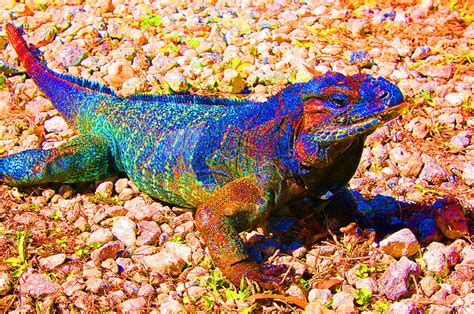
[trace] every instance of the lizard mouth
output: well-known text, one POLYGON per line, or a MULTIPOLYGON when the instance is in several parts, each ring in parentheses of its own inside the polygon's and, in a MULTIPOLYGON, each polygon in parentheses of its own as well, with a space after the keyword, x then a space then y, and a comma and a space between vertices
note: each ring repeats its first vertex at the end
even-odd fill
POLYGON ((385 123, 400 115, 408 103, 400 103, 400 104, 390 107, 369 118, 349 121, 345 120, 344 123, 335 124, 332 128, 326 128, 314 133, 320 144, 328 144, 339 141, 364 135, 368 135, 373 132, 376 128, 385 123))
POLYGON ((339 123, 345 124, 345 127, 350 128, 357 129, 359 134, 364 132, 364 130, 370 131, 373 127, 377 127, 382 124, 387 122, 397 117, 402 114, 403 110, 407 107, 408 103, 402 102, 394 106, 392 106, 369 117, 351 121, 346 119, 345 119, 339 123))

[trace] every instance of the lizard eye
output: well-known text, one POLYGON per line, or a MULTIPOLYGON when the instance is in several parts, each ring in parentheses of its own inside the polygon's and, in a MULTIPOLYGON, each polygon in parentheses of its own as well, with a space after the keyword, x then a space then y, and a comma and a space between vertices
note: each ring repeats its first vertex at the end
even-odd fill
POLYGON ((347 105, 349 101, 348 97, 344 94, 340 93, 335 93, 330 99, 332 104, 334 104, 337 108, 341 108, 347 105))

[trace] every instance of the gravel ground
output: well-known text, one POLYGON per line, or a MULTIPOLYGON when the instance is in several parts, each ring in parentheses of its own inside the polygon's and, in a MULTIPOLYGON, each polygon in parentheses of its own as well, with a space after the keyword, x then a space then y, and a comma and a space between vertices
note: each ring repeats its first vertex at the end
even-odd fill
MULTIPOLYGON (((125 176, 87 184, 45 186, 19 189, 0 184, 0 310, 8 313, 30 312, 127 311, 176 312, 206 310, 248 312, 252 311, 361 312, 414 313, 474 312, 474 247, 471 242, 474 201, 473 88, 474 33, 472 5, 467 1, 391 1, 379 6, 370 1, 279 1, 218 1, 181 5, 164 0, 152 5, 143 0, 89 1, 27 1, 23 3, 1 0, 0 18, 25 26, 26 40, 39 47, 49 67, 59 72, 99 81, 126 95, 142 92, 164 93, 186 91, 262 100, 290 83, 305 81, 312 76, 307 66, 321 73, 331 70, 350 75, 361 72, 390 79, 402 89, 410 106, 402 117, 380 128, 368 140, 360 166, 350 185, 361 210, 377 232, 349 225, 336 234, 326 233, 328 220, 273 218, 268 225, 242 234, 256 259, 289 265, 295 283, 285 291, 263 292, 257 286, 233 287, 213 265, 194 225, 192 212, 160 203, 143 194, 125 176)), ((0 75, 0 155, 5 155, 36 147, 52 148, 75 135, 32 81, 21 73, 16 56, 2 32, 0 75)))

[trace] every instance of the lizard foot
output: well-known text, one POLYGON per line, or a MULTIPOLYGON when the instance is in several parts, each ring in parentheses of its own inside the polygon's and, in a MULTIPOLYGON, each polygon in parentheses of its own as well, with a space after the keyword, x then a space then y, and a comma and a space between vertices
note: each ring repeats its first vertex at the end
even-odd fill
POLYGON ((263 289, 278 289, 288 285, 289 281, 290 280, 278 277, 281 275, 288 269, 287 265, 260 265, 255 262, 240 262, 227 268, 224 272, 234 285, 239 286, 241 278, 246 278, 259 284, 263 289))

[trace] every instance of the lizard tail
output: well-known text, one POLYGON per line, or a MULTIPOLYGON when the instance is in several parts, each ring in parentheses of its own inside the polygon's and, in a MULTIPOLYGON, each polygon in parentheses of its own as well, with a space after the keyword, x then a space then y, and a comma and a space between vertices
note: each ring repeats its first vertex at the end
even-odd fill
POLYGON ((83 111, 84 106, 92 106, 99 101, 103 99, 100 94, 103 96, 116 96, 113 91, 101 84, 54 72, 46 66, 32 50, 23 38, 19 30, 10 22, 5 25, 9 41, 16 52, 21 63, 28 74, 50 99, 55 107, 66 119, 70 124, 74 125, 77 117, 80 112, 91 112, 93 108, 86 108, 87 110, 83 111))

